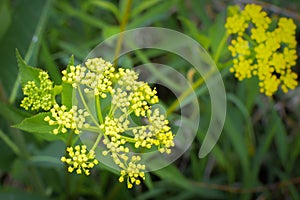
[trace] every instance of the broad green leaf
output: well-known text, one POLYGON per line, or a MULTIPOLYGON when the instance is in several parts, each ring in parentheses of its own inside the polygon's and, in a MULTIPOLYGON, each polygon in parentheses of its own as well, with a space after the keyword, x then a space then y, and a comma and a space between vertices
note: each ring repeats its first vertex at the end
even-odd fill
POLYGON ((52 140, 56 140, 61 139, 65 141, 66 137, 66 134, 61 134, 55 135, 53 134, 53 130, 58 127, 58 125, 54 125, 50 126, 44 119, 46 116, 50 116, 50 113, 40 113, 38 114, 33 116, 25 119, 20 123, 16 125, 12 126, 15 128, 32 133, 34 133, 35 136, 40 139, 52 141, 52 140))
POLYGON ((33 81, 39 84, 40 82, 39 77, 38 79, 39 73, 43 70, 37 69, 39 68, 34 68, 26 64, 22 57, 21 56, 18 50, 16 50, 16 55, 18 63, 19 68, 19 72, 21 79, 22 86, 26 85, 28 81, 33 81))

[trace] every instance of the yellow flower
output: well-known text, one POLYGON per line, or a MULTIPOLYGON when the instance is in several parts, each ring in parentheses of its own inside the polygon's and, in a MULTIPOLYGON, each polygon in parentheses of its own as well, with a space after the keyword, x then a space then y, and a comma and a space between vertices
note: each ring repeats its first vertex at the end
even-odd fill
POLYGON ((47 111, 48 110, 52 107, 55 101, 54 102, 54 97, 52 93, 53 87, 53 83, 50 79, 48 74, 46 72, 42 71, 40 71, 38 76, 39 80, 39 84, 33 81, 28 81, 28 82, 23 88, 23 93, 28 97, 24 97, 22 101, 20 106, 26 109, 27 111, 31 106, 31 110, 39 110, 40 108, 47 111))
POLYGON ((70 66, 70 70, 63 70, 62 73, 63 74, 62 81, 69 83, 75 88, 79 85, 85 86, 84 93, 89 93, 93 92, 95 95, 99 95, 103 98, 107 98, 107 92, 111 93, 113 89, 112 86, 112 80, 114 77, 114 73, 115 69, 111 63, 106 61, 101 58, 95 58, 89 59, 85 62, 85 67, 80 65, 74 66, 70 66))
POLYGON ((54 129, 53 132, 54 134, 58 134, 59 132, 66 133, 68 128, 69 129, 73 129, 76 134, 80 134, 80 129, 84 127, 87 128, 89 127, 89 124, 84 121, 86 121, 85 117, 90 116, 88 112, 81 109, 78 109, 77 106, 73 106, 69 111, 67 111, 67 107, 63 105, 61 107, 57 104, 56 103, 50 111, 51 113, 51 117, 48 116, 43 119, 49 123, 49 125, 58 125, 58 128, 54 129))
POLYGON ((233 66, 229 71, 236 74, 234 76, 240 80, 254 76, 258 76, 260 91, 268 96, 272 96, 280 87, 285 92, 296 87, 297 86, 296 75, 291 69, 296 63, 297 58, 295 33, 296 27, 292 19, 284 18, 280 18, 276 27, 272 29, 270 25, 272 21, 267 15, 267 13, 263 11, 261 6, 253 4, 249 4, 245 6, 244 10, 237 12, 232 16, 228 17, 225 26, 227 30, 231 35, 231 44, 228 48, 233 58, 233 66), (252 24, 244 29, 239 25, 232 21, 232 19, 237 19, 242 18, 242 24, 252 24))
POLYGON ((231 42, 232 46, 231 44, 228 48, 231 52, 232 56, 234 57, 238 55, 239 56, 246 56, 250 55, 251 52, 250 51, 249 43, 248 41, 243 39, 242 37, 238 37, 236 40, 232 40, 231 42))
POLYGON ((85 145, 80 146, 78 145, 74 147, 76 148, 70 147, 67 148, 68 157, 61 157, 61 161, 64 162, 69 165, 68 170, 70 173, 74 171, 75 170, 77 174, 82 174, 82 172, 87 175, 90 175, 90 169, 92 168, 99 163, 97 159, 95 159, 95 154, 93 150, 89 151, 88 153, 87 148, 85 145))
MULTIPOLYGON (((100 123, 94 129, 100 129, 97 133, 99 138, 103 137, 103 143, 107 149, 101 153, 105 156, 110 156, 115 164, 120 168, 121 175, 119 178, 119 182, 127 181, 128 188, 132 188, 134 184, 139 185, 145 177, 144 171, 146 166, 140 163, 141 158, 138 156, 132 156, 129 148, 133 145, 136 149, 141 148, 145 148, 149 149, 155 147, 161 153, 171 153, 171 148, 174 147, 174 136, 168 124, 168 120, 156 108, 152 113, 151 106, 158 102, 157 90, 152 88, 146 83, 138 80, 138 75, 134 70, 120 68, 116 71, 111 63, 107 62, 100 58, 87 59, 84 67, 80 65, 72 66, 67 70, 63 71, 63 81, 72 84, 75 90, 80 90, 79 86, 84 88, 84 92, 100 97, 99 99, 109 97, 112 104, 108 107, 110 111, 102 112, 100 103, 96 101, 97 115, 100 123), (143 117, 138 127, 131 119, 132 115, 136 117, 143 117)), ((54 132, 66 132, 67 129, 74 129, 78 134, 81 127, 86 125, 85 121, 86 111, 80 110, 73 108, 69 111, 64 107, 55 106, 51 111, 52 116, 44 119, 51 124, 60 126, 54 132)), ((74 162, 78 160, 76 152, 69 148, 69 155, 74 159, 71 164, 71 158, 62 158, 63 161, 73 165, 68 167, 70 172, 76 169, 79 174, 86 169, 87 164, 79 162, 74 162)), ((83 155, 79 154, 83 157, 80 159, 85 159, 83 155)), ((94 148, 98 145, 94 143, 94 148)))
POLYGON ((226 20, 225 28, 227 29, 227 33, 230 34, 237 34, 242 35, 245 30, 246 29, 248 28, 248 24, 243 16, 237 15, 233 15, 235 16, 229 17, 226 20))
POLYGON ((127 186, 128 188, 132 188, 133 186, 133 184, 139 185, 141 183, 140 179, 146 180, 145 179, 145 173, 141 171, 145 170, 145 165, 137 164, 136 163, 136 162, 141 160, 142 159, 138 156, 132 156, 130 161, 128 163, 121 171, 121 175, 119 178, 119 182, 123 182, 126 178, 127 182, 127 186))

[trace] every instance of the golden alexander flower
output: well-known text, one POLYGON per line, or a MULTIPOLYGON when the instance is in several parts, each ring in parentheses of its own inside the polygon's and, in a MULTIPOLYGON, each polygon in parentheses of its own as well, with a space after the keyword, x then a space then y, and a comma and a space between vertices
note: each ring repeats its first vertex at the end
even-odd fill
POLYGON ((52 93, 53 87, 53 83, 50 79, 48 74, 46 72, 42 71, 41 71, 38 76, 39 80, 39 84, 33 81, 28 81, 28 83, 23 87, 23 91, 24 95, 26 95, 22 101, 20 106, 26 109, 27 111, 30 107, 31 109, 32 110, 39 110, 40 108, 47 111, 48 110, 52 107, 55 101, 54 102, 54 97, 52 93))
POLYGON ((90 150, 88 153, 87 147, 84 145, 80 146, 78 145, 73 148, 74 147, 68 147, 67 150, 68 155, 67 157, 63 157, 62 156, 61 161, 66 163, 69 166, 68 169, 69 172, 73 172, 75 170, 77 174, 81 174, 83 173, 87 175, 91 174, 90 173, 89 169, 93 168, 93 167, 99 163, 97 159, 95 159, 95 154, 93 150, 90 150))
POLYGON ((296 26, 292 19, 284 18, 286 17, 279 18, 277 27, 273 28, 269 27, 272 21, 268 16, 267 13, 263 11, 261 6, 253 4, 247 4, 243 10, 235 12, 233 15, 228 17, 226 21, 225 27, 231 38, 231 43, 228 48, 233 58, 233 66, 230 70, 230 72, 235 73, 235 77, 240 80, 254 76, 258 76, 259 82, 260 92, 268 96, 272 96, 280 87, 283 92, 293 89, 298 85, 297 80, 297 74, 290 69, 296 64, 297 55, 295 47, 296 47, 296 43, 295 34, 296 26))

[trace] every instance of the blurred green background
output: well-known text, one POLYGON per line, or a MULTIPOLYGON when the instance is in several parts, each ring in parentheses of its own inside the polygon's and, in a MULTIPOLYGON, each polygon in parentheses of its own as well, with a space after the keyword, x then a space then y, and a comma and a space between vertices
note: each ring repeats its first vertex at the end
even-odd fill
MULTIPOLYGON (((300 199, 300 87, 286 94, 279 92, 272 99, 258 93, 257 83, 255 79, 239 82, 228 71, 232 63, 226 42, 221 43, 225 33, 224 28, 227 6, 237 4, 242 6, 246 3, 258 3, 273 17, 287 16, 293 18, 298 27, 300 27, 300 2, 296 0, 292 1, 276 0, 265 1, 193 0, 122 0, 118 1, 84 0, 0 0, 0 7, 0 136, 0 199, 175 199, 300 199), (146 26, 163 27, 179 31, 191 37, 201 44, 210 54, 216 63, 222 75, 227 94, 227 114, 224 129, 219 141, 210 154, 202 159, 198 159, 198 152, 210 119, 210 99, 204 85, 195 89, 200 104, 201 116, 200 128, 190 149, 176 162, 165 168, 147 175, 147 181, 140 186, 128 190, 125 184, 118 182, 118 175, 111 172, 100 165, 89 177, 66 173, 64 166, 59 160, 66 145, 59 141, 44 141, 32 134, 14 129, 10 126, 17 123, 29 115, 18 107, 23 96, 18 81, 18 69, 15 54, 16 47, 29 65, 47 70, 55 83, 60 83, 60 71, 65 68, 71 55, 75 56, 75 63, 81 63, 93 48, 110 36, 123 30, 146 26)), ((192 82, 201 78, 199 74, 194 74, 191 66, 174 56, 162 51, 147 50, 125 55, 118 63, 126 68, 153 61, 171 66, 178 70, 192 82)), ((167 95, 160 95, 166 106, 170 106, 175 99, 167 95)), ((294 69, 299 74, 299 61, 294 69)), ((297 39, 299 39, 299 28, 297 28, 297 39)))

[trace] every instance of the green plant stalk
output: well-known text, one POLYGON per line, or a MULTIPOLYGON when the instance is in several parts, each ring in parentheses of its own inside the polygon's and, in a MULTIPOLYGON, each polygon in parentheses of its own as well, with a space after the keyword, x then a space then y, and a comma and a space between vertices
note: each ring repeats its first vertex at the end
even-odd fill
POLYGON ((103 122, 103 118, 101 108, 100 95, 96 95, 95 97, 96 101, 96 106, 97 114, 99 121, 100 124, 104 123, 103 122))
POLYGON ((16 155, 21 156, 21 152, 17 145, 0 129, 0 138, 2 138, 2 139, 11 149, 16 155))
POLYGON ((103 134, 104 133, 100 132, 96 139, 96 140, 93 146, 90 151, 94 151, 95 149, 98 145, 103 135, 103 134))
MULTIPOLYGON (((179 96, 178 100, 174 101, 171 105, 167 110, 166 114, 168 115, 170 114, 177 108, 181 101, 182 101, 189 96, 192 92, 203 84, 205 79, 208 78, 214 74, 216 68, 212 68, 205 76, 204 74, 204 78, 201 78, 192 84, 192 87, 184 92, 179 96)), ((220 42, 215 55, 214 56, 213 60, 216 64, 219 61, 222 49, 223 49, 229 34, 225 33, 221 41, 220 42)))
MULTIPOLYGON (((66 199, 70 199, 70 176, 68 172, 68 167, 66 163, 65 166, 65 181, 66 195, 66 199)), ((71 131, 68 137, 66 144, 67 147, 71 146, 72 142, 73 134, 74 136, 74 131, 71 131)), ((66 153, 65 151, 65 157, 69 156, 68 155, 67 151, 66 153)))
POLYGON ((172 113, 184 99, 188 97, 192 92, 203 84, 205 79, 206 79, 213 75, 216 70, 216 68, 212 68, 208 73, 204 75, 204 78, 200 78, 195 82, 191 85, 193 86, 181 94, 178 98, 178 100, 174 101, 171 105, 167 110, 166 114, 168 115, 172 113))
POLYGON ((218 62, 220 58, 221 52, 224 47, 224 46, 229 35, 228 35, 226 32, 220 42, 215 54, 213 60, 215 63, 219 63, 218 62))
POLYGON ((89 113, 92 120, 95 124, 95 125, 100 126, 98 123, 98 122, 94 116, 92 114, 87 104, 88 103, 86 103, 81 90, 79 86, 78 88, 78 91, 83 104, 88 113, 89 113))
MULTIPOLYGON (((96 106, 97 114, 99 121, 100 124, 103 124, 103 118, 101 108, 100 95, 96 95, 95 97, 96 101, 96 106)), ((98 131, 97 131, 99 135, 98 135, 94 144, 92 148, 91 149, 91 150, 95 150, 95 149, 99 143, 103 135, 102 131, 100 131, 102 130, 98 128, 98 131)))
POLYGON ((127 0, 127 2, 125 12, 120 25, 120 34, 118 38, 116 47, 115 51, 114 60, 114 66, 117 66, 118 62, 118 58, 121 51, 121 47, 124 39, 123 31, 124 33, 126 26, 128 22, 128 19, 130 14, 130 10, 132 2, 132 0, 127 0))

